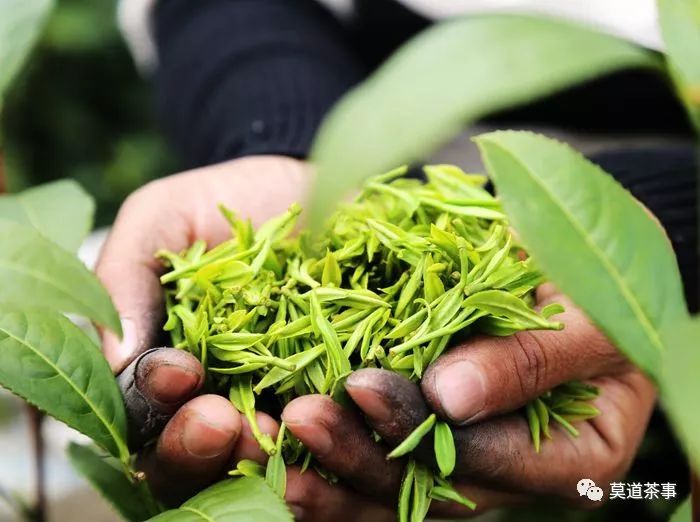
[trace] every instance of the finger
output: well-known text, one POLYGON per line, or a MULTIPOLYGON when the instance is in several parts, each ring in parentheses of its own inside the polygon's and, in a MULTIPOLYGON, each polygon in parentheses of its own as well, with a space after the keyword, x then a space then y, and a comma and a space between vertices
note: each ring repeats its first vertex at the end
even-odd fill
POLYGON ((230 227, 217 209, 217 203, 233 208, 244 218, 251 218, 254 227, 286 210, 291 202, 303 202, 311 177, 303 163, 291 158, 268 156, 252 156, 183 173, 150 183, 130 196, 120 210, 97 264, 96 273, 112 297, 121 318, 123 334, 121 340, 111 332, 101 332, 105 356, 116 373, 122 370, 134 357, 154 345, 162 323, 163 300, 159 277, 163 266, 154 256, 158 250, 182 251, 196 239, 202 239, 211 247, 230 237, 230 227), (265 187, 265 197, 260 196, 260 186, 265 187))
MULTIPOLYGON (((301 474, 296 466, 288 470, 285 499, 297 521, 330 522, 385 522, 395 521, 398 502, 398 496, 385 498, 382 502, 374 501, 339 483, 332 484, 311 469, 301 474)), ((460 484, 455 487, 461 494, 477 503, 476 509, 472 510, 457 503, 432 501, 429 515, 434 516, 464 519, 479 515, 494 508, 522 504, 528 500, 522 495, 497 491, 469 484, 460 484)))
POLYGON ((590 478, 603 489, 628 469, 642 439, 655 399, 655 390, 647 379, 639 373, 633 372, 618 378, 605 377, 593 381, 601 388, 601 396, 593 403, 600 411, 600 415, 590 421, 577 423, 578 437, 571 437, 553 421, 551 422, 552 438, 542 444, 540 453, 535 452, 526 420, 522 415, 514 414, 453 430, 457 452, 456 478, 477 481, 490 487, 535 495, 556 495, 577 503, 589 504, 586 499, 580 500, 575 486, 581 478, 590 478))
POLYGON ((184 351, 166 348, 147 351, 131 363, 117 378, 124 399, 129 427, 129 446, 134 449, 138 449, 158 434, 178 408, 198 393, 204 381, 204 371, 199 361, 192 355, 184 351))
POLYGON ((288 404, 282 414, 282 418, 289 429, 311 452, 321 465, 335 474, 357 490, 375 497, 383 498, 396 496, 402 473, 402 464, 397 461, 386 461, 387 447, 374 440, 367 425, 358 413, 344 408, 327 396, 317 395, 309 395, 297 398, 288 404))
POLYGON ((390 445, 396 445, 409 435, 414 429, 428 417, 429 412, 418 386, 399 374, 388 370, 367 368, 355 371, 346 380, 345 387, 352 399, 366 416, 373 429, 390 445))
POLYGON ((154 254, 161 248, 177 251, 184 249, 190 243, 189 225, 179 205, 175 204, 167 193, 159 193, 165 184, 148 186, 135 193, 122 206, 102 251, 96 267, 96 273, 109 293, 120 316, 123 335, 121 339, 111 331, 102 331, 103 351, 113 370, 118 373, 136 356, 154 345, 162 324, 163 294, 159 279, 163 267, 154 254))
MULTIPOLYGON (((452 430, 457 451, 457 463, 453 476, 459 484, 487 488, 486 502, 522 502, 525 495, 557 495, 577 502, 576 483, 583 477, 592 478, 598 485, 606 485, 619 476, 629 467, 643 436, 655 399, 655 388, 640 372, 630 372, 617 377, 602 377, 593 381, 602 391, 594 404, 601 414, 589 421, 575 424, 581 435, 575 439, 551 421, 552 439, 543 442, 540 453, 535 452, 525 417, 518 413, 452 430), (514 493, 512 498, 497 497, 503 491, 514 493)), ((354 401, 366 414, 372 426, 383 439, 392 444, 397 445, 425 419, 425 411, 416 405, 416 385, 399 375, 381 370, 358 370, 347 379, 346 388, 354 401)), ((414 454, 428 464, 433 464, 434 457, 430 440, 426 439, 414 454)))
MULTIPOLYGON (((268 460, 268 456, 261 448, 254 436, 248 421, 244 416, 241 416, 242 429, 236 445, 233 451, 232 458, 233 468, 237 462, 244 460, 252 460, 261 464, 265 464, 268 460)), ((279 430, 279 425, 273 418, 266 414, 261 412, 256 412, 256 417, 257 423, 262 433, 270 435, 275 440, 279 430)))
POLYGON ((293 467, 288 470, 287 479, 287 486, 285 498, 296 520, 303 522, 343 522, 347 521, 378 522, 394 522, 395 514, 392 509, 382 504, 368 500, 350 489, 338 484, 331 484, 313 470, 308 470, 302 474, 298 467, 293 467))
POLYGON ((566 312, 556 317, 566 325, 563 331, 525 331, 506 337, 478 337, 449 351, 428 368, 422 382, 422 390, 430 407, 457 424, 470 423, 516 409, 548 390, 570 380, 589 378, 628 370, 630 366, 614 347, 569 300, 545 287, 541 292, 544 298, 542 305, 555 301, 564 304, 566 312))
POLYGON ((217 395, 203 395, 192 400, 179 409, 166 426, 155 446, 143 454, 139 464, 157 495, 170 505, 186 498, 216 480, 229 464, 231 455, 241 430, 241 419, 239 414, 229 401, 217 395))

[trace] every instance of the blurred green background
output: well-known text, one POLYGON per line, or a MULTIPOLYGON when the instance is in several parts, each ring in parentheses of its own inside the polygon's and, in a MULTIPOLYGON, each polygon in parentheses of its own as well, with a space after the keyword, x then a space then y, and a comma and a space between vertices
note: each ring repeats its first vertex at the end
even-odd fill
POLYGON ((116 25, 116 0, 60 0, 52 14, 40 41, 8 94, 2 124, 8 189, 13 192, 38 183, 65 177, 76 178, 97 200, 97 225, 104 225, 111 222, 120 203, 129 192, 151 179, 176 170, 176 163, 157 129, 148 81, 139 76, 116 25))

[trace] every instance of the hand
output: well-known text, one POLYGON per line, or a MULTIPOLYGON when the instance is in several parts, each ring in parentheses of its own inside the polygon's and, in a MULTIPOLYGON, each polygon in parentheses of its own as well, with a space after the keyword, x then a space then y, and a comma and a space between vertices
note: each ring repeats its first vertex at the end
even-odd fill
MULTIPOLYGON (((376 443, 360 413, 343 408, 327 397, 315 395, 297 398, 285 408, 282 417, 289 428, 314 454, 322 465, 363 496, 364 506, 396 506, 403 465, 399 462, 385 460, 387 452, 407 436, 432 410, 452 423, 457 452, 457 465, 452 478, 457 489, 478 503, 476 514, 497 507, 526 502, 540 496, 556 497, 580 507, 593 508, 600 504, 579 496, 575 487, 580 478, 590 478, 605 490, 610 481, 621 476, 630 466, 644 433, 656 397, 652 384, 621 357, 614 347, 569 300, 546 284, 538 290, 538 306, 559 301, 568 310, 557 318, 566 324, 565 330, 525 332, 502 338, 478 337, 447 352, 427 370, 420 388, 396 373, 374 369, 358 370, 347 379, 346 389, 370 425, 387 443, 376 443), (546 391, 569 380, 584 380, 599 386, 601 394, 593 403, 601 412, 597 418, 576 424, 581 436, 573 438, 552 423, 552 440, 543 441, 540 454, 535 453, 525 416, 515 410, 546 391)), ((308 519, 340 521, 360 520, 341 498, 336 507, 327 506, 327 518, 308 519)), ((454 504, 433 502, 432 516, 463 517, 475 513, 454 504)), ((419 449, 419 458, 432 465, 431 443, 419 449)), ((318 499, 311 497, 298 500, 303 511, 306 502, 317 503, 318 499)), ((392 515, 378 512, 377 520, 392 520, 392 515)))
MULTIPOLYGON (((161 349, 142 354, 157 344, 163 323, 163 293, 158 280, 163 268, 154 255, 161 248, 178 251, 189 246, 195 238, 205 239, 210 247, 230 237, 230 227, 217 210, 217 202, 233 208, 242 216, 251 218, 255 226, 285 211, 291 203, 303 201, 311 177, 304 163, 290 158, 261 156, 237 160, 172 176, 149 184, 133 194, 122 207, 98 263, 97 273, 111 295, 121 318, 124 335, 121 340, 107 331, 102 336, 105 355, 122 384, 129 418, 131 445, 137 449, 147 440, 162 432, 155 444, 140 453, 139 463, 157 493, 168 503, 177 503, 219 478, 242 457, 264 462, 265 457, 253 439, 247 423, 226 399, 212 395, 197 396, 203 386, 204 372, 196 358, 181 350, 161 349)), ((262 414, 259 421, 263 430, 273 434, 278 430, 278 423, 262 414)))

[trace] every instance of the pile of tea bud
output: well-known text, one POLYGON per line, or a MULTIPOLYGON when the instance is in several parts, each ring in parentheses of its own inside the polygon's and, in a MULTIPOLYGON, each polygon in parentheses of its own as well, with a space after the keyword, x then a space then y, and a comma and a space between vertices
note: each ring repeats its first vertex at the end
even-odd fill
MULTIPOLYGON (((244 460, 231 474, 263 474, 276 491, 283 495, 285 463, 301 461, 303 469, 315 464, 310 453, 283 427, 276 441, 259 430, 255 415, 256 406, 275 412, 299 395, 321 393, 342 400, 344 379, 357 368, 382 368, 399 373, 417 383, 427 367, 449 348, 456 335, 461 343, 476 333, 504 336, 523 330, 563 328, 549 317, 564 310, 556 303, 535 311, 534 289, 543 282, 543 276, 512 235, 499 201, 486 190, 484 176, 467 174, 452 165, 424 166, 425 180, 406 177, 406 167, 369 179, 353 202, 342 205, 318 234, 294 231, 301 208, 297 205, 254 230, 249 221, 221 208, 231 227, 232 238, 208 251, 205 243, 199 240, 183 253, 160 252, 170 271, 163 276, 167 309, 167 329, 176 348, 185 349, 199 358, 206 369, 210 388, 228 397, 246 417, 261 448, 272 456, 266 469, 244 460)), ((399 520, 423 521, 432 500, 459 502, 472 508, 474 504, 454 490, 448 479, 455 466, 455 448, 450 427, 431 414, 389 457, 409 456, 399 500, 399 520), (426 435, 433 438, 438 469, 432 469, 411 458, 412 451, 426 435)), ((537 452, 543 439, 550 437, 551 420, 577 435, 573 422, 593 417, 599 412, 587 402, 596 397, 597 389, 575 381, 558 387, 525 406, 525 414, 537 452)))

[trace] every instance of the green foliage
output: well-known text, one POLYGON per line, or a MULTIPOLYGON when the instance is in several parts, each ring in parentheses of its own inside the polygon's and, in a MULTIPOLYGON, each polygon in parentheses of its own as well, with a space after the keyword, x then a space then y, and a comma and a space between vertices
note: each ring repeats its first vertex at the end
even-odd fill
POLYGON ((181 169, 157 128, 151 86, 136 70, 116 25, 117 0, 60 0, 48 20, 29 67, 25 67, 8 92, 2 118, 3 151, 8 189, 15 192, 52 180, 71 178, 79 182, 97 201, 96 224, 101 227, 112 222, 120 204, 129 193, 154 178, 181 169))
POLYGON ((67 250, 74 253, 91 230, 95 206, 94 201, 79 184, 71 180, 62 180, 30 189, 15 195, 0 195, 0 219, 8 220, 33 227, 45 237, 67 250))
POLYGON ((695 470, 700 469, 700 409, 697 400, 700 396, 700 381, 697 374, 700 367, 700 351, 698 343, 700 339, 700 319, 696 318, 691 321, 680 321, 664 332, 666 349, 663 361, 664 372, 661 384, 663 404, 694 465, 695 470))
POLYGON ((74 256, 44 237, 33 228, 6 221, 0 221, 0 302, 22 307, 39 306, 62 312, 79 314, 89 318, 119 333, 121 332, 119 317, 107 293, 94 275, 74 256))
POLYGON ((200 522, 204 520, 220 522, 292 522, 293 518, 283 500, 278 497, 262 479, 254 477, 241 478, 223 481, 203 491, 183 504, 177 509, 167 511, 149 520, 149 522, 200 522))
POLYGON ((692 517, 692 512, 691 497, 685 499, 678 509, 675 511, 669 521, 670 522, 693 522, 692 517))
POLYGON ((311 205, 310 223, 321 223, 341 197, 368 175, 386 170, 392 166, 422 159, 468 124, 492 112, 533 100, 573 85, 622 68, 653 66, 658 62, 653 55, 632 44, 565 22, 542 18, 497 16, 467 18, 436 25, 405 45, 371 77, 342 100, 324 122, 313 147, 312 158, 319 170, 311 205))
POLYGON ((0 110, 2 107, 5 93, 10 83, 21 67, 35 42, 46 19, 54 4, 53 0, 3 0, 0 4, 0 110))
POLYGON ((436 459, 441 476, 446 477, 452 474, 456 463, 456 452, 454 440, 449 424, 440 421, 435 425, 434 442, 434 451, 436 459))
POLYGON ((666 56, 669 72, 675 84, 679 97, 684 104, 697 131, 700 132, 700 61, 698 57, 700 53, 700 0, 657 0, 661 30, 666 47, 666 56))
POLYGON ((431 432, 435 426, 436 422, 436 414, 431 414, 408 435, 398 446, 387 455, 388 459, 401 457, 406 455, 415 450, 425 436, 431 432))
POLYGON ((124 472, 123 466, 116 460, 99 452, 95 448, 71 443, 67 450, 69 458, 72 464, 119 513, 126 520, 132 522, 140 522, 158 514, 161 510, 152 497, 145 482, 129 478, 124 472))
POLYGON ((631 360, 658 381, 663 346, 662 331, 687 314, 683 297, 680 277, 672 248, 661 227, 630 194, 599 168, 565 145, 532 133, 511 131, 486 134, 477 138, 486 167, 496 185, 499 196, 522 240, 545 273, 593 319, 631 360), (649 266, 654 267, 654 277, 649 277, 649 266))
POLYGON ((0 305, 0 384, 49 414, 90 437, 113 455, 126 462, 129 455, 126 446, 126 420, 120 392, 107 363, 97 346, 76 326, 60 314, 46 309, 19 309, 15 306, 0 305))

